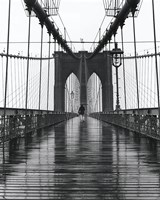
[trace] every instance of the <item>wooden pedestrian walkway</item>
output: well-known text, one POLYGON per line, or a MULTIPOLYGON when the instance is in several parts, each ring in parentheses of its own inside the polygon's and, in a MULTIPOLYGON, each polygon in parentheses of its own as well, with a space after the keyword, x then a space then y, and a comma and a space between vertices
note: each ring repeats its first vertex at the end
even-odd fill
POLYGON ((134 133, 113 127, 110 125, 88 117, 81 123, 79 116, 66 122, 42 130, 31 137, 26 139, 22 138, 5 144, 5 163, 2 162, 2 145, 1 148, 0 179, 0 199, 39 199, 72 200, 106 200, 110 199, 117 200, 156 200, 160 199, 160 144, 150 139, 139 136, 134 133))

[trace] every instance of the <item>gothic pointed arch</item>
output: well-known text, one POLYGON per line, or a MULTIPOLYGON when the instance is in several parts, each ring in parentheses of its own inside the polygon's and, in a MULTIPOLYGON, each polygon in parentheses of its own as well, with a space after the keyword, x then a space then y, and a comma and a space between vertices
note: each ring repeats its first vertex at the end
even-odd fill
POLYGON ((87 83, 90 76, 95 72, 100 79, 102 83, 102 106, 103 106, 102 110, 105 111, 113 110, 113 95, 112 74, 112 63, 111 59, 110 52, 105 51, 96 55, 95 57, 91 59, 87 59, 90 55, 90 53, 84 51, 76 54, 76 56, 80 58, 81 59, 75 59, 73 58, 69 55, 63 52, 55 52, 55 79, 54 100, 54 106, 55 104, 54 110, 57 111, 65 111, 65 85, 66 81, 70 74, 74 73, 78 80, 79 80, 80 86, 80 104, 84 104, 87 108, 87 83))
POLYGON ((74 73, 71 73, 68 77, 65 84, 65 112, 74 112, 78 113, 78 111, 80 103, 80 85, 79 81, 77 77, 74 73))
POLYGON ((98 75, 94 72, 95 73, 92 73, 88 80, 87 87, 87 101, 88 109, 88 113, 99 112, 103 111, 102 110, 102 83, 98 75))

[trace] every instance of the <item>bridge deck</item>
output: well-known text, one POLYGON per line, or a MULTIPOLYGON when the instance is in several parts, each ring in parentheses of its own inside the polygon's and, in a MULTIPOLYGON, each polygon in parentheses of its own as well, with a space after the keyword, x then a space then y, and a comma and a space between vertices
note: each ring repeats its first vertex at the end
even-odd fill
POLYGON ((90 118, 86 118, 85 122, 81 122, 78 117, 53 127, 50 127, 32 137, 25 140, 23 139, 5 144, 5 164, 0 164, 0 199, 38 199, 83 200, 91 199, 94 200, 112 199, 116 200, 125 199, 130 200, 141 199, 145 200, 160 199, 160 147, 159 143, 143 137, 139 137, 136 135, 113 127, 107 124, 102 123, 97 120, 90 118))

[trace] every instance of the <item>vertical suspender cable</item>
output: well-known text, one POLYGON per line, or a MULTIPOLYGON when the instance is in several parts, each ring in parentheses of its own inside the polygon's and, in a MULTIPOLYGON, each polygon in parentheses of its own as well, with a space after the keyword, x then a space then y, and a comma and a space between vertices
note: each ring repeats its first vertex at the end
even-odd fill
MULTIPOLYGON (((132 77, 132 85, 133 85, 133 88, 132 91, 133 91, 133 94, 132 94, 132 105, 131 108, 137 108, 137 98, 135 98, 135 96, 137 97, 136 95, 134 95, 134 92, 135 92, 134 85, 135 84, 134 81, 136 81, 134 79, 135 78, 135 69, 134 68, 135 66, 133 62, 133 68, 132 68, 132 73, 131 74, 133 74, 133 77, 132 77)), ((134 62, 135 60, 133 61, 134 62)), ((132 61, 132 60, 131 60, 132 61)))
MULTIPOLYGON (((56 45, 56 39, 54 39, 54 64, 53 77, 54 78, 53 81, 54 85, 53 83, 53 111, 54 109, 54 92, 55 78, 55 59, 56 45)), ((67 109, 67 111, 68 111, 68 110, 67 109)))
POLYGON ((145 87, 144 89, 145 81, 145 68, 146 58, 144 56, 143 61, 143 80, 142 78, 143 82, 142 92, 143 90, 142 97, 142 105, 143 105, 145 94, 145 87))
POLYGON ((94 112, 96 112, 96 91, 97 93, 96 88, 96 77, 94 75, 94 112))
POLYGON ((43 25, 41 22, 41 43, 40 58, 40 73, 39 88, 39 104, 38 108, 40 111, 41 105, 41 89, 42 75, 42 58, 43 44, 43 25))
MULTIPOLYGON (((158 45, 158 63, 160 66, 160 54, 159 51, 160 53, 159 47, 158 45)), ((159 72, 159 78, 160 76, 160 68, 159 70, 158 74, 159 72)))
POLYGON ((101 110, 101 82, 99 80, 99 113, 101 110))
POLYGON ((8 81, 7 86, 7 92, 8 94, 6 98, 7 102, 6 100, 6 107, 9 107, 9 103, 10 95, 9 96, 10 92, 10 86, 9 82, 10 78, 10 73, 9 75, 10 68, 9 70, 10 66, 9 64, 10 62, 10 58, 8 55, 8 76, 7 79, 8 79, 7 83, 8 81))
POLYGON ((47 110, 48 112, 49 102, 49 92, 50 86, 49 88, 50 84, 49 85, 50 81, 50 51, 51 39, 51 35, 49 32, 49 45, 48 58, 48 79, 47 92, 47 110))
MULTIPOLYGON (((150 96, 151 108, 153 104, 154 106, 154 101, 152 105, 152 103, 153 99, 152 101, 152 97, 154 94, 155 93, 152 94, 152 90, 153 80, 152 76, 153 72, 151 67, 151 69, 150 72, 151 70, 150 77, 151 77, 150 80, 152 81, 150 81, 151 95, 150 96)), ((149 59, 151 59, 150 63, 151 61, 151 63, 150 67, 154 66, 152 64, 152 57, 149 59)), ((154 92, 154 91, 153 90, 153 92, 154 92)), ((153 98, 154 100, 154 97, 153 98)))
MULTIPOLYGON (((114 34, 114 45, 116 42, 116 34, 114 34)), ((116 67, 115 70, 115 74, 117 78, 117 71, 118 71, 116 67)), ((117 85, 117 81, 115 84, 116 84, 116 90, 114 87, 114 90, 118 91, 117 87, 118 89, 117 85)), ((116 104, 117 106, 117 102, 115 100, 115 106, 116 104)), ((116 91, 115 93, 114 91, 114 95, 116 92, 117 97, 118 96, 116 91)), ((118 99, 116 96, 115 99, 118 99)), ((116 77, 115 79, 117 80, 116 77)), ((115 107, 116 110, 116 106, 115 107)))
POLYGON ((142 107, 143 103, 142 105, 143 99, 143 62, 144 58, 142 56, 141 58, 141 75, 142 87, 140 91, 141 96, 140 100, 141 104, 142 107))
POLYGON ((136 78, 137 92, 137 100, 138 112, 138 116, 140 114, 139 111, 139 92, 138 77, 137 62, 137 55, 136 44, 136 40, 135 25, 135 17, 134 19, 135 10, 132 11, 133 24, 133 28, 134 42, 134 47, 135 61, 135 66, 136 78))
POLYGON ((29 71, 28 75, 29 79, 28 84, 28 92, 29 90, 28 94, 29 93, 28 97, 29 95, 28 102, 28 107, 27 108, 31 109, 32 107, 32 97, 33 99, 32 94, 32 89, 33 85, 32 87, 33 79, 31 75, 29 78, 29 74, 33 75, 32 74, 32 65, 33 61, 34 60, 30 59, 29 68, 29 69, 28 73, 29 71))
MULTIPOLYGON (((21 59, 19 56, 18 61, 18 85, 19 99, 19 109, 21 106, 21 75, 20 72, 21 74, 20 68, 21 70, 21 59)), ((19 54, 20 56, 20 53, 19 54)))
POLYGON ((26 92, 25 107, 25 134, 26 136, 27 126, 27 115, 28 101, 28 87, 29 73, 29 67, 30 61, 29 63, 30 59, 29 61, 30 53, 30 36, 31 22, 31 10, 32 9, 28 8, 29 15, 29 19, 28 32, 28 45, 27 60, 27 67, 26 82, 26 92))
POLYGON ((26 75, 26 69, 25 71, 26 67, 26 59, 23 59, 23 69, 24 67, 23 72, 23 78, 24 82, 23 87, 23 107, 21 108, 25 108, 25 90, 26 84, 25 86, 26 79, 25 81, 26 77, 25 73, 26 75))
POLYGON ((16 57, 14 57, 14 79, 15 85, 14 83, 15 91, 15 107, 17 107, 17 79, 16 66, 16 57))
POLYGON ((20 108, 20 74, 19 70, 20 66, 19 68, 19 62, 20 58, 17 58, 17 68, 18 74, 17 72, 18 76, 17 81, 18 85, 17 83, 18 87, 17 89, 18 95, 17 94, 18 101, 18 108, 20 108))
POLYGON ((21 108, 23 108, 23 58, 21 58, 21 108))
POLYGON ((66 83, 65 86, 65 109, 64 109, 66 113, 67 111, 66 102, 67 98, 66 89, 66 83))
POLYGON ((144 105, 146 108, 145 102, 146 104, 146 82, 147 84, 146 80, 147 82, 146 77, 146 70, 147 72, 146 68, 147 62, 147 57, 145 57, 144 71, 144 99, 143 103, 144 101, 144 105))
POLYGON ((149 94, 150 96, 149 91, 150 91, 149 88, 150 81, 149 78, 149 55, 147 58, 147 81, 148 79, 147 84, 147 92, 148 90, 147 95, 147 104, 148 102, 147 107, 151 106, 149 104, 149 94))
MULTIPOLYGON (((123 64, 123 75, 124 89, 124 95, 125 109, 127 109, 126 93, 126 84, 125 71, 125 65, 124 58, 124 54, 122 55, 123 57, 122 56, 123 64)), ((121 34, 122 46, 122 50, 124 53, 124 46, 123 33, 123 24, 121 27, 121 34)))
POLYGON ((2 54, 1 58, 2 56, 2 76, 1 78, 2 82, 2 97, 4 100, 4 56, 2 54))
POLYGON ((72 88, 72 73, 70 76, 70 90, 69 88, 70 101, 71 111, 72 113, 72 100, 71 96, 72 88))
POLYGON ((99 86, 98 97, 99 104, 99 108, 98 112, 100 112, 100 84, 99 82, 99 86))
POLYGON ((7 94, 8 78, 8 69, 9 53, 9 47, 10 31, 10 22, 11 6, 11 0, 9 0, 8 15, 8 27, 7 42, 7 50, 6 65, 6 69, 5 84, 5 91, 4 106, 4 127, 2 135, 3 133, 3 162, 5 162, 5 148, 4 144, 5 140, 4 142, 5 135, 6 121, 5 122, 6 114, 6 108, 7 94))
POLYGON ((70 84, 69 88, 71 89, 69 89, 70 103, 71 113, 72 111, 72 100, 71 96, 72 86, 72 73, 70 76, 70 82, 69 86, 70 84))
POLYGON ((70 77, 69 75, 68 86, 68 90, 69 102, 69 112, 71 112, 71 106, 70 93, 70 77))
POLYGON ((13 64, 12 66, 13 62, 12 64, 13 61, 11 57, 11 106, 13 109, 13 64))
POLYGON ((94 112, 96 112, 96 80, 94 75, 93 82, 93 88, 94 102, 94 112))
POLYGON ((156 37, 156 32, 155 21, 155 17, 154 4, 154 0, 152 0, 152 6, 153 20, 153 25, 154 37, 154 41, 155 55, 155 62, 156 74, 157 88, 157 93, 158 107, 159 119, 159 123, 160 121, 160 105, 159 90, 159 84, 158 73, 158 69, 157 56, 157 52, 156 37))
POLYGON ((28 35, 28 46, 27 61, 27 71, 26 78, 27 76, 26 81, 26 94, 25 107, 27 109, 28 104, 27 106, 28 100, 28 87, 29 73, 29 63, 30 65, 29 60, 30 54, 29 56, 30 52, 30 34, 31 20, 31 10, 28 10, 29 14, 29 20, 28 35))

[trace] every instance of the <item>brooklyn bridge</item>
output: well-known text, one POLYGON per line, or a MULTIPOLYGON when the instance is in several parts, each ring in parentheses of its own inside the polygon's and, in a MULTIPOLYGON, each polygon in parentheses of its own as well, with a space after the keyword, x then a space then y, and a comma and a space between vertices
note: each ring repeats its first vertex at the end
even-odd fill
POLYGON ((0 25, 1 29, 0 50, 0 199, 22 199, 99 200, 160 200, 160 93, 159 89, 160 73, 160 57, 159 44, 160 40, 159 11, 160 2, 156 0, 100 0, 85 1, 59 0, 24 0, 20 1, 0 0, 0 25), (83 120, 79 109, 82 104, 85 110, 83 120))

